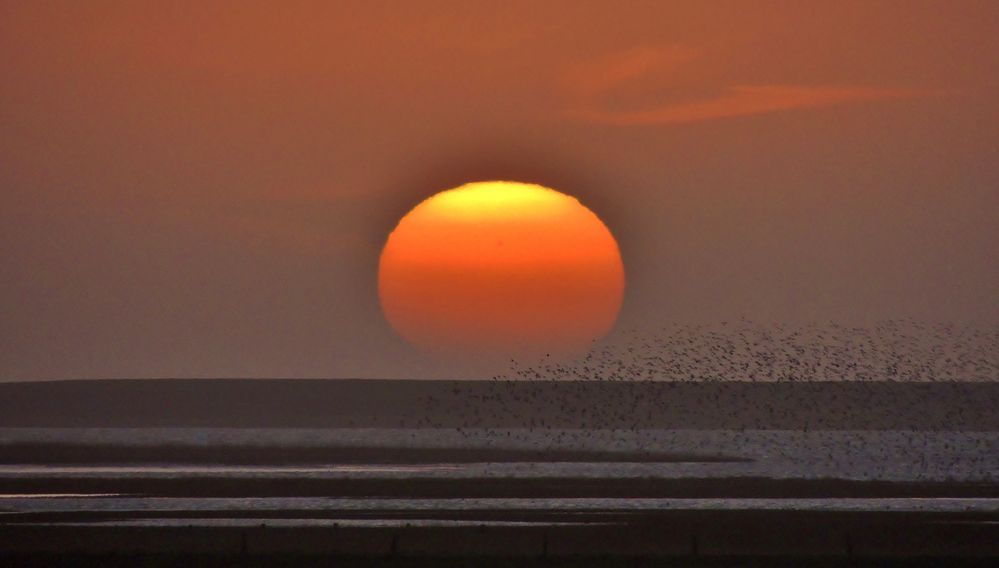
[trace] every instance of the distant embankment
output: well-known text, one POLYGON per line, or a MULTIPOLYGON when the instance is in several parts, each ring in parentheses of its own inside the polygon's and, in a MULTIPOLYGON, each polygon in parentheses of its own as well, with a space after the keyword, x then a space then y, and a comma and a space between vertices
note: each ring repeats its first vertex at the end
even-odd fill
POLYGON ((259 427, 316 428, 339 427, 501 427, 727 429, 846 429, 999 431, 999 383, 799 382, 795 383, 541 382, 352 380, 235 380, 179 379, 175 380, 96 380, 0 383, 0 427, 259 427))

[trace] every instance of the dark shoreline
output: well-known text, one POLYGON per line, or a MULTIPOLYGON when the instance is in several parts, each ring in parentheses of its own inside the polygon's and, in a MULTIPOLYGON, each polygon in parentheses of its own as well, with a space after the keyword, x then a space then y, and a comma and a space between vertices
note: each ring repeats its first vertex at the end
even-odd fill
POLYGON ((766 383, 734 382, 575 381, 498 381, 333 379, 325 380, 263 379, 130 379, 0 383, 0 427, 97 427, 308 428, 447 428, 726 429, 973 431, 999 431, 999 382, 943 382, 935 383, 800 381, 766 383))

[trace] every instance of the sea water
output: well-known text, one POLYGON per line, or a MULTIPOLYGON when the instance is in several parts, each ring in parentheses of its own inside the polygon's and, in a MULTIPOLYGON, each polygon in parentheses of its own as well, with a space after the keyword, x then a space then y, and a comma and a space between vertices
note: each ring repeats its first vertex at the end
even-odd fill
MULTIPOLYGON (((484 462, 480 463, 232 465, 214 464, 9 464, 0 466, 0 483, 9 479, 184 479, 213 478, 284 480, 293 488, 296 479, 511 479, 526 478, 613 479, 672 479, 747 478, 913 482, 963 482, 993 484, 999 480, 999 432, 897 431, 663 430, 452 429, 214 429, 186 428, 152 429, 78 429, 0 428, 0 446, 15 443, 98 444, 132 446, 186 445, 204 447, 246 446, 273 447, 378 447, 561 450, 643 452, 682 455, 685 461, 649 463, 625 462, 484 462)), ((462 511, 638 512, 663 509, 758 510, 807 510, 958 511, 999 512, 999 499, 987 497, 889 498, 689 498, 685 499, 615 498, 383 498, 279 497, 199 498, 146 495, 73 494, 56 495, 41 492, 0 494, 0 524, 12 515, 74 511, 96 513, 129 512, 120 519, 98 519, 92 522, 119 524, 328 524, 403 523, 393 516, 405 511, 406 522, 419 524, 466 523, 480 524, 487 521, 462 519, 462 511), (421 512, 455 511, 455 519, 419 518, 421 512), (266 511, 300 511, 300 518, 269 519, 266 511), (183 518, 172 518, 170 512, 185 511, 183 518)), ((492 523, 523 522, 490 519, 492 523)))

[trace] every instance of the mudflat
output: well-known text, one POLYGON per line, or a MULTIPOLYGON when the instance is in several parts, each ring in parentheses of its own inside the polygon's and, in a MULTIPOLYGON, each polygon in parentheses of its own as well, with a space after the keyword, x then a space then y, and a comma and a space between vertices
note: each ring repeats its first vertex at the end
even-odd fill
POLYGON ((999 428, 999 385, 990 383, 747 383, 199 380, 107 381, 0 383, 0 566, 801 566, 987 566, 999 558, 999 485, 990 474, 999 428), (660 431, 672 431, 660 445, 643 446, 660 431), (835 471, 839 477, 823 477, 815 471, 835 471))

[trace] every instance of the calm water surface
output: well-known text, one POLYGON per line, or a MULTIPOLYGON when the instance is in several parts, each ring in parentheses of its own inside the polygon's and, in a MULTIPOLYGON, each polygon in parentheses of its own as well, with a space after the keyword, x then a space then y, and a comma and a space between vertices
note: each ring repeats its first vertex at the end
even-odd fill
MULTIPOLYGON (((267 447, 298 446, 530 449, 564 449, 614 451, 644 451, 744 458, 749 461, 661 463, 556 463, 550 462, 377 465, 307 464, 303 465, 79 464, 75 465, 13 464, 0 466, 0 479, 60 478, 145 479, 221 477, 281 480, 363 478, 402 479, 419 478, 517 478, 550 477, 583 478, 735 478, 746 477, 904 481, 942 481, 995 483, 999 477, 999 432, 824 431, 568 430, 470 430, 342 429, 338 430, 164 429, 0 429, 0 444, 42 442, 144 446, 170 445, 219 446, 247 445, 267 447)), ((95 518, 92 522, 119 524, 267 524, 295 526, 299 524, 388 524, 404 522, 392 516, 404 512, 411 517, 404 520, 415 524, 484 523, 480 520, 418 519, 420 512, 483 511, 617 512, 624 514, 670 509, 695 510, 950 511, 999 512, 999 498, 729 499, 569 498, 476 498, 444 499, 288 497, 197 498, 99 494, 49 494, 0 494, 0 524, 18 515, 67 512, 128 513, 119 519, 95 518), (302 511, 301 518, 255 518, 253 512, 302 511), (369 518, 337 518, 337 514, 364 512, 369 518), (183 511, 184 518, 171 518, 169 513, 183 511), (153 518, 143 518, 143 513, 156 513, 153 518)), ((493 520, 489 523, 520 523, 524 520, 493 520)))

